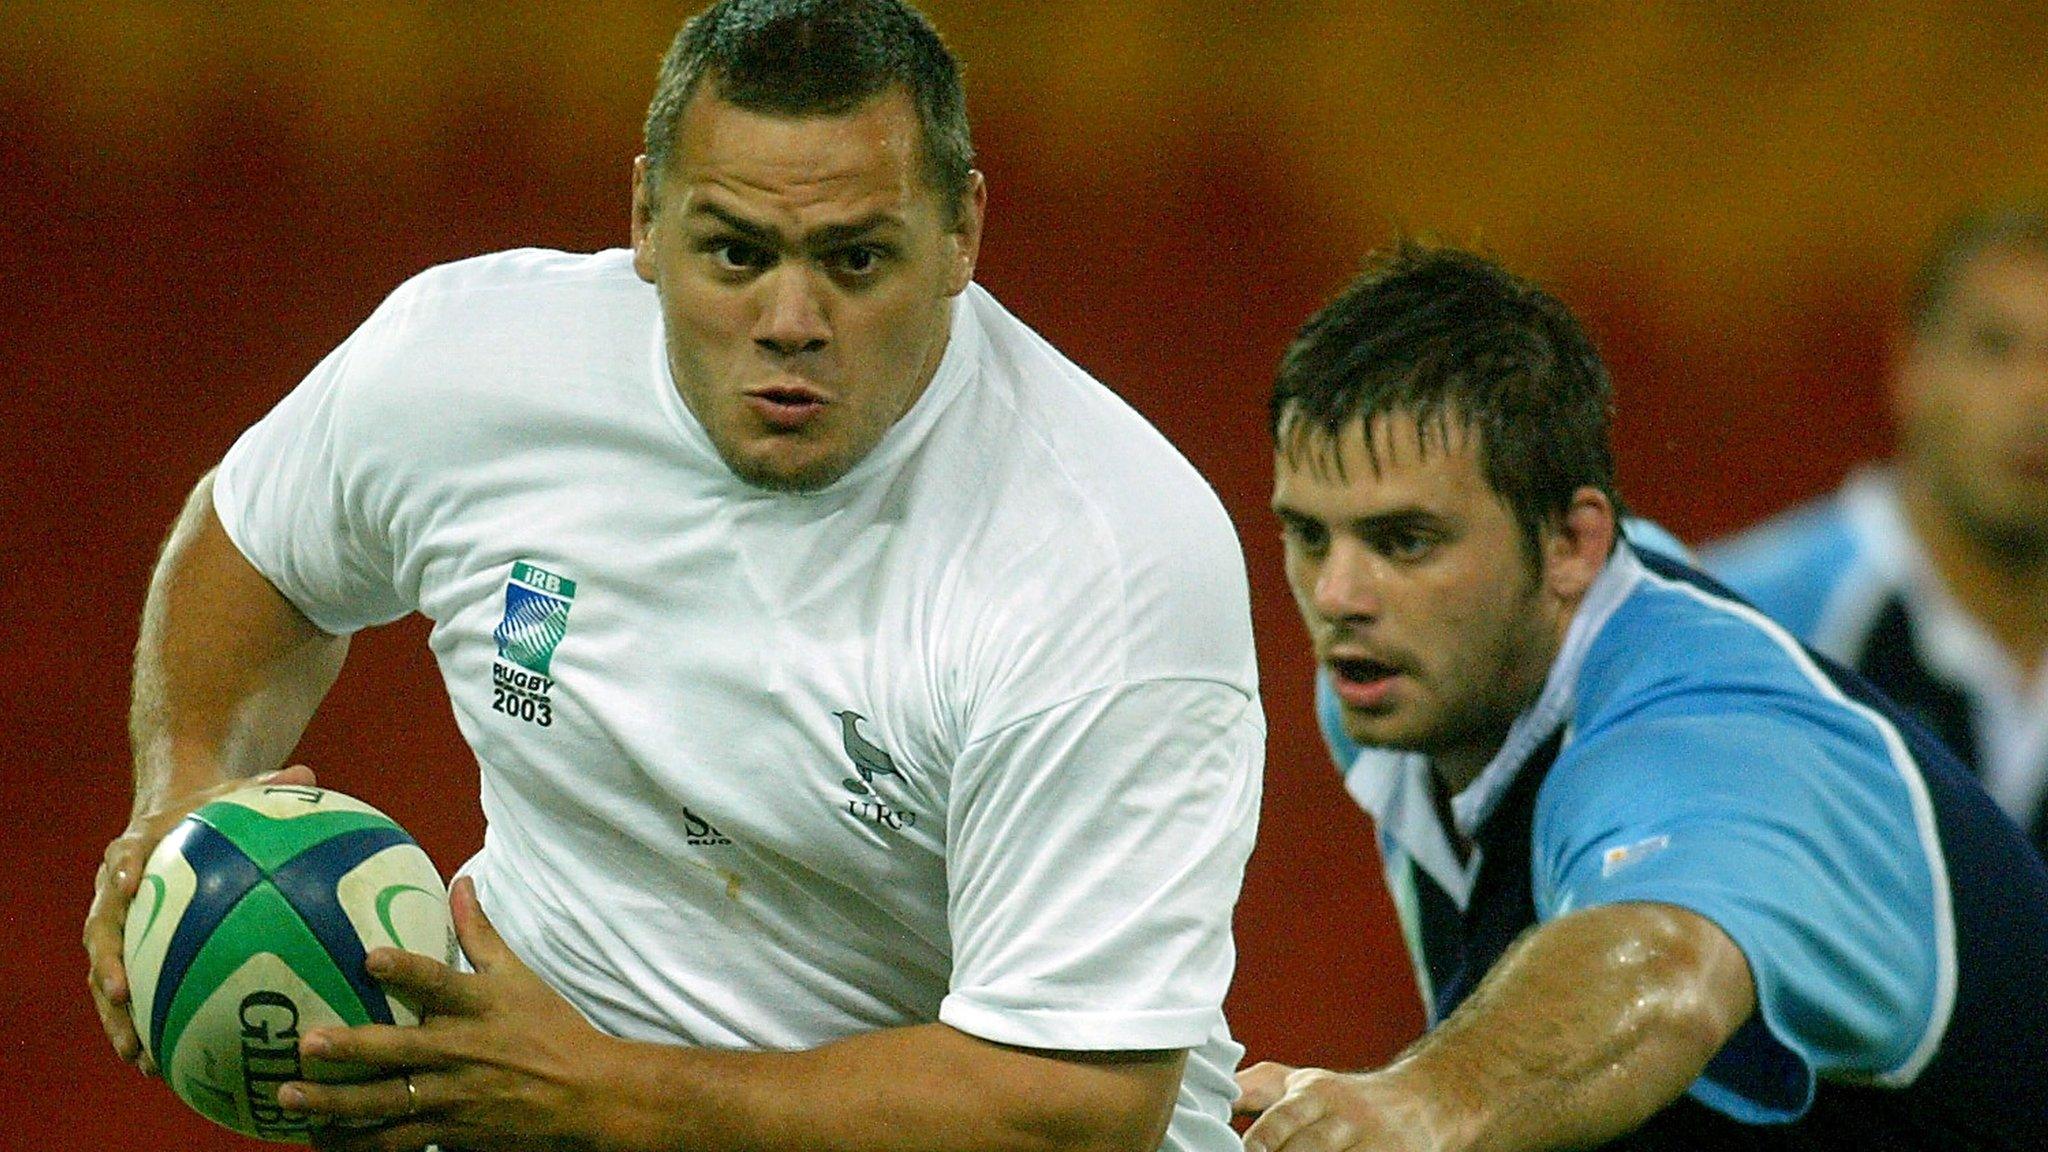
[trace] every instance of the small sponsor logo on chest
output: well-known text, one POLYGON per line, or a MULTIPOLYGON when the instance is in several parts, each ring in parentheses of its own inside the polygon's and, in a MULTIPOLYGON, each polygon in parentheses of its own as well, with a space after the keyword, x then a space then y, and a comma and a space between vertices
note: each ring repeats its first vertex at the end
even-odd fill
POLYGON ((709 821, 685 805, 682 812, 686 842, 693 846, 728 846, 734 842, 709 821))

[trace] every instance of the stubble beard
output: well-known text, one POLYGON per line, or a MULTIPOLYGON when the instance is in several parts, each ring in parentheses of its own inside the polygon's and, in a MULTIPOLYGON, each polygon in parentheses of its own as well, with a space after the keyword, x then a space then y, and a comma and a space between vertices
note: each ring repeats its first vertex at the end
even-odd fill
POLYGON ((1926 492, 1961 538, 1991 566, 2015 578, 2038 579, 2048 575, 2048 498, 2038 502, 2020 498, 2002 502, 1994 495, 1981 495, 1967 483, 1933 474, 1926 480, 1926 492))
MULTIPOLYGON (((1378 739, 1352 729, 1347 711, 1347 734, 1364 745, 1426 755, 1454 794, 1472 781, 1501 749, 1516 719, 1538 699, 1558 648, 1552 625, 1539 610, 1539 583, 1532 577, 1516 590, 1514 604, 1506 614, 1509 625, 1499 630, 1480 658, 1473 659, 1454 681, 1440 675, 1434 678, 1440 710, 1434 718, 1418 717, 1422 726, 1407 733, 1389 733, 1378 739)), ((1404 673, 1420 685, 1411 668, 1404 673)))

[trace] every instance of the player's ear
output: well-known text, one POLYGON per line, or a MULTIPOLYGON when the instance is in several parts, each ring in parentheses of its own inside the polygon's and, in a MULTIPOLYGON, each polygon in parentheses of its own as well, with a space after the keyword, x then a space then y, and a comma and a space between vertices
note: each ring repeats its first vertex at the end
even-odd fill
POLYGON ((1552 595, 1569 604, 1577 604, 1598 576, 1613 548, 1618 526, 1613 503, 1606 494, 1591 486, 1578 488, 1564 513, 1552 526, 1545 529, 1542 540, 1545 585, 1552 595))
POLYGON ((986 205, 986 185, 982 172, 975 170, 969 173, 969 184, 961 199, 957 209, 958 214, 948 238, 952 246, 952 261, 947 273, 946 295, 958 295, 971 282, 977 262, 986 205))
POLYGON ((655 210, 655 191, 649 174, 648 159, 643 153, 634 160, 632 171, 631 217, 631 233, 635 271, 642 280, 651 283, 655 283, 655 263, 653 257, 651 235, 655 210))

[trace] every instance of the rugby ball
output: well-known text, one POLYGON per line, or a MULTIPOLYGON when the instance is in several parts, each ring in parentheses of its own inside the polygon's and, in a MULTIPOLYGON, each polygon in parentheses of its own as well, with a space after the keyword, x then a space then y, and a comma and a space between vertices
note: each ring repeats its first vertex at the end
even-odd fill
POLYGON ((287 1081, 350 1079, 348 1069, 302 1063, 297 1042, 306 1031, 322 1026, 417 1023, 417 1013, 367 976, 365 954, 379 945, 403 948, 454 964, 457 946, 444 883, 429 857, 400 826, 372 806, 334 790, 303 786, 257 786, 214 800, 189 815, 153 850, 125 924, 124 952, 135 1028, 173 1092, 202 1115, 237 1132, 272 1141, 307 1143, 310 1121, 279 1108, 276 1089, 287 1081))

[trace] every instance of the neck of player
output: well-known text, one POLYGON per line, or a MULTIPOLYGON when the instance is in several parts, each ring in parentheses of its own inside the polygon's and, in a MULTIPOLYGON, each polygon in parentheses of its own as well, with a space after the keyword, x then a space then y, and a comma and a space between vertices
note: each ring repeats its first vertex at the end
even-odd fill
POLYGON ((1927 486, 1906 475, 1901 485, 1901 502, 1907 520, 1945 588, 1963 611, 1978 621, 2030 684, 2048 672, 2048 548, 2028 549, 2001 546, 1981 533, 1970 532, 1945 510, 1927 486))

